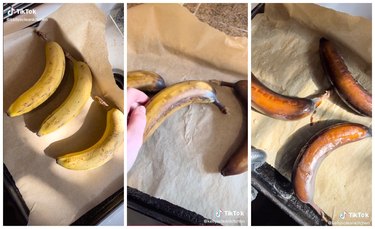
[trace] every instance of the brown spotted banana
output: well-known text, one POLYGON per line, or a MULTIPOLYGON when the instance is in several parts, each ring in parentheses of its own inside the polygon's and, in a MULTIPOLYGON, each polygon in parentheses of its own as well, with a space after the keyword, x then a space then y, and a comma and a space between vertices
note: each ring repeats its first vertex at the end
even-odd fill
POLYGON ((86 63, 72 59, 74 71, 74 83, 70 93, 63 103, 48 116, 43 122, 40 129, 37 134, 40 136, 45 135, 54 131, 58 129, 70 121, 78 115, 81 111, 89 98, 91 94, 92 84, 92 77, 91 72, 89 67, 86 63))
POLYGON ((145 106, 146 108, 146 124, 143 141, 145 142, 166 119, 168 117, 178 110, 189 105, 194 104, 203 104, 212 103, 218 107, 222 113, 227 113, 226 109, 219 101, 216 95, 216 91, 208 82, 196 80, 192 80, 188 81, 184 81, 170 86, 164 89, 151 98, 145 106))
POLYGON ((124 130, 124 116, 122 112, 116 108, 111 108, 107 113, 106 127, 104 132, 102 136, 99 141, 92 146, 84 150, 70 153, 60 156, 56 159, 56 163, 68 169, 75 170, 87 170, 97 168, 103 165, 112 159, 116 150, 121 146, 124 140, 123 134, 124 130))
POLYGON ((29 112, 37 107, 47 100, 56 90, 61 82, 64 74, 65 68, 65 58, 64 51, 58 43, 54 42, 47 42, 45 48, 46 61, 45 68, 42 74, 39 79, 35 84, 16 99, 7 110, 7 114, 11 117, 18 116, 29 112))

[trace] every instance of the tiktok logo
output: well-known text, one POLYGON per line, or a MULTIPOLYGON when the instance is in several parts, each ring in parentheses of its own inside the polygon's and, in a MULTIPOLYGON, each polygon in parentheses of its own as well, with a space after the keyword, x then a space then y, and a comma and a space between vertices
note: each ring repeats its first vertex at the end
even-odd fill
POLYGON ((216 214, 216 217, 220 218, 221 216, 222 211, 223 212, 220 208, 217 212, 216 210, 215 216, 216 214))
POLYGON ((344 219, 345 219, 345 218, 347 214, 347 212, 345 211, 339 214, 339 218, 344 219))

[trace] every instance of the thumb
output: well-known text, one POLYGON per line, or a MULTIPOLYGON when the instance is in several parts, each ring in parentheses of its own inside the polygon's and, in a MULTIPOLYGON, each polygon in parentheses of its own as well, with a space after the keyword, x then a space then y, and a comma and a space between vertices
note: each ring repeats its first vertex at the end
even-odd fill
POLYGON ((144 106, 137 106, 131 113, 128 121, 127 130, 127 160, 128 172, 134 163, 138 154, 138 152, 142 145, 143 141, 143 137, 144 131, 146 124, 146 110, 144 106))
POLYGON ((144 106, 138 106, 132 111, 129 117, 128 122, 127 130, 128 136, 130 136, 133 138, 137 138, 141 137, 143 138, 144 131, 146 124, 146 110, 144 106))

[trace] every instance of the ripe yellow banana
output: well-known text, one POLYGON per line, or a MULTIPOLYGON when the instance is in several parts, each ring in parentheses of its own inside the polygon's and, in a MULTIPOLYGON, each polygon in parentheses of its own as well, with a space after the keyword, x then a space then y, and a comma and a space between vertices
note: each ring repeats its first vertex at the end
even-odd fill
POLYGON ((127 73, 127 87, 134 88, 136 88, 142 91, 152 93, 158 92, 166 87, 164 80, 161 76, 156 73, 149 71, 141 70, 137 70, 135 71, 131 71, 127 73))
POLYGON ((15 100, 8 109, 7 114, 11 117, 19 116, 28 112, 34 109, 47 100, 55 91, 58 87, 62 80, 64 74, 65 68, 65 58, 64 53, 62 49, 58 43, 54 42, 47 42, 45 48, 46 61, 45 68, 43 73, 37 82, 30 88, 15 100))
POLYGON ((73 86, 69 95, 63 103, 51 114, 44 120, 38 133, 38 137, 52 132, 58 129, 67 123, 78 115, 81 111, 90 96, 92 87, 92 77, 91 72, 89 67, 86 63, 72 59, 74 71, 74 82, 73 86))
POLYGON ((144 137, 143 141, 145 142, 164 121, 165 119, 176 111, 191 104, 200 103, 202 104, 207 103, 212 103, 218 107, 223 113, 227 112, 225 107, 221 104, 217 98, 215 89, 208 83, 203 81, 194 80, 190 81, 186 81, 179 83, 175 84, 164 89, 151 98, 147 104, 145 105, 146 109, 146 119, 147 121, 145 129, 144 137))
POLYGON ((58 164, 68 169, 77 170, 87 170, 96 168, 104 164, 113 158, 115 150, 124 142, 123 136, 124 128, 123 129, 124 121, 124 117, 122 112, 116 108, 113 108, 107 112, 106 129, 100 140, 92 146, 82 151, 70 153, 64 155, 57 158, 56 161, 58 164))

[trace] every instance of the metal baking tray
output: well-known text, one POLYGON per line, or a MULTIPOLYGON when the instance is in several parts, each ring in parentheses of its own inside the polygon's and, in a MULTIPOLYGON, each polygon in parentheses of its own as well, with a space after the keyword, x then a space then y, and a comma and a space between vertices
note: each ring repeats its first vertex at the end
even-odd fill
MULTIPOLYGON (((3 164, 3 185, 4 189, 3 198, 3 223, 5 226, 16 225, 27 225, 30 211, 28 208, 11 175, 5 164, 3 164)), ((124 201, 124 188, 122 187, 106 199, 74 221, 71 225, 97 225, 101 222, 121 205, 124 201)), ((18 14, 11 14, 7 13, 11 8, 21 10, 26 9, 30 10, 42 4, 31 3, 33 4, 3 3, 3 22, 7 21, 10 18, 15 18, 18 14)), ((114 79, 119 88, 123 90, 123 79, 124 81, 123 71, 116 69, 113 70, 114 75, 114 79)), ((26 27, 36 27, 40 24, 40 20, 36 22, 26 27)))
MULTIPOLYGON (((258 196, 252 203, 252 225, 309 225, 313 226, 330 225, 330 221, 325 221, 321 215, 311 206, 300 201, 294 193, 291 182, 277 171, 276 169, 267 163, 266 163, 251 173, 251 185, 259 192, 258 196), (260 206, 267 206, 267 215, 263 214, 260 206), (271 211, 273 215, 269 214, 271 211)), ((257 14, 264 13, 265 8, 265 4, 258 4, 251 12, 251 18, 253 19, 257 14)))
MULTIPOLYGON (((3 185, 4 189, 3 198, 4 196, 3 209, 4 212, 3 217, 3 222, 4 226, 27 225, 30 211, 27 206, 12 177, 7 168, 5 164, 3 164, 3 185)), ((122 188, 116 192, 103 201, 83 215, 78 219, 70 225, 96 225, 100 223, 122 203, 124 202, 124 189, 122 188)))
MULTIPOLYGON (((159 224, 164 225, 221 225, 213 221, 213 220, 205 218, 202 216, 194 212, 188 210, 164 200, 153 197, 136 189, 127 186, 127 207, 130 209, 154 220, 159 224)), ((146 223, 140 222, 144 225, 146 223)))
MULTIPOLYGON (((3 197, 4 201, 3 206, 4 216, 3 214, 4 221, 4 225, 8 226, 13 225, 27 225, 30 211, 28 208, 11 175, 5 164, 3 164, 3 182, 4 192, 3 197)), ((100 223, 115 210, 124 202, 124 188, 122 187, 106 199, 74 221, 71 225, 97 225, 100 223)), ((122 90, 124 85, 120 83, 123 81, 123 76, 121 72, 115 72, 114 77, 117 84, 122 90)))
MULTIPOLYGON (((4 189, 3 200, 4 198, 3 209, 4 213, 3 215, 4 221, 4 225, 8 226, 13 225, 27 225, 30 211, 28 208, 11 175, 5 164, 3 164, 3 184, 4 189)), ((83 215, 78 219, 70 225, 97 225, 100 223, 115 210, 124 202, 124 188, 122 187, 106 199, 90 210, 83 215)), ((118 71, 114 73, 114 77, 117 85, 123 90, 123 73, 118 71)))

